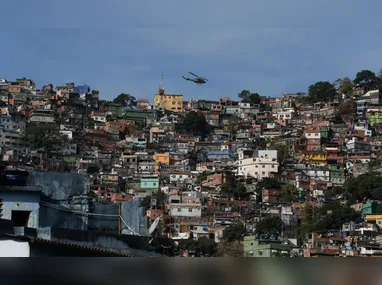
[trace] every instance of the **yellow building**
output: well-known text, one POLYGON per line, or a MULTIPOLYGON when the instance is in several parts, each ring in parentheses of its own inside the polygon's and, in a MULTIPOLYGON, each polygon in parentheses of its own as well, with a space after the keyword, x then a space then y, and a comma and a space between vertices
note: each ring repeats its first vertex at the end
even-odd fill
POLYGON ((305 153, 301 155, 301 159, 313 162, 325 162, 327 159, 327 155, 324 153, 305 153))
POLYGON ((378 225, 380 227, 382 227, 382 215, 365 215, 365 218, 366 222, 370 223, 374 223, 378 225))
POLYGON ((168 165, 170 164, 170 153, 166 152, 168 153, 156 153, 153 157, 153 158, 155 161, 155 171, 158 171, 161 164, 168 165))
POLYGON ((161 82, 161 85, 159 89, 159 93, 154 95, 154 105, 156 110, 166 110, 174 112, 183 112, 183 95, 177 94, 165 94, 165 90, 161 82))

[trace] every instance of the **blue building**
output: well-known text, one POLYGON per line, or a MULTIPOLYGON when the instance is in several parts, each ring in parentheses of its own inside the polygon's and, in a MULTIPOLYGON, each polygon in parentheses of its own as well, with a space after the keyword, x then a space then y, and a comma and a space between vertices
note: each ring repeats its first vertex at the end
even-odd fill
POLYGON ((140 188, 143 189, 151 190, 156 191, 159 189, 159 177, 156 175, 146 175, 148 176, 143 176, 141 177, 140 188))
POLYGON ((86 85, 82 86, 75 86, 73 89, 72 93, 81 94, 86 94, 90 92, 90 87, 86 85))
POLYGON ((234 158, 235 156, 233 152, 231 151, 212 151, 207 153, 207 158, 210 160, 227 159, 234 158))

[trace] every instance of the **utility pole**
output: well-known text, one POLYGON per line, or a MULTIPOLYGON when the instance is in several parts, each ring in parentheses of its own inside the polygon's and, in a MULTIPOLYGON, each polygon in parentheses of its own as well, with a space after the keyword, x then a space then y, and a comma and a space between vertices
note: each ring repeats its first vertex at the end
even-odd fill
POLYGON ((121 203, 119 203, 118 210, 118 233, 121 234, 121 203))

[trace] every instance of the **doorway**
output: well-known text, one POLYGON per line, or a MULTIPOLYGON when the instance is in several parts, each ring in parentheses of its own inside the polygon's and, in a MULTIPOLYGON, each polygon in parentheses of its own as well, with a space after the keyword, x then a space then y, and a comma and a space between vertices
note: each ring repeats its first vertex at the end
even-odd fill
POLYGON ((11 219, 14 223, 14 226, 17 227, 27 227, 30 215, 30 211, 12 211, 12 214, 11 219))

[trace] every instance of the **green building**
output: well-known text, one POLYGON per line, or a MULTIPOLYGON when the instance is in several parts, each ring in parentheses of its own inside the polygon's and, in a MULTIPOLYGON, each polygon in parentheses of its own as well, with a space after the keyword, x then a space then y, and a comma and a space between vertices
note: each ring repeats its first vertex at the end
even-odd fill
POLYGON ((330 137, 330 128, 327 126, 322 126, 321 125, 320 130, 321 139, 326 140, 330 137))
POLYGON ((123 113, 123 118, 127 120, 131 120, 135 122, 135 125, 141 127, 145 127, 151 123, 152 122, 156 120, 156 117, 155 112, 139 110, 124 110, 123 113))
POLYGON ((341 167, 337 166, 330 166, 329 170, 330 182, 334 184, 335 185, 341 185, 345 183, 345 169, 341 167))
POLYGON ((374 201, 372 202, 368 202, 363 204, 362 209, 362 214, 365 215, 372 215, 376 214, 378 206, 378 202, 374 201))
POLYGON ((151 190, 155 192, 159 190, 159 182, 160 184, 159 177, 157 176, 154 175, 150 176, 143 176, 141 179, 140 184, 140 188, 142 189, 146 189, 151 190))
POLYGON ((372 127, 380 123, 382 123, 382 113, 378 112, 370 112, 366 114, 366 117, 368 120, 369 125, 372 127))
POLYGON ((278 240, 274 241, 270 240, 259 240, 254 236, 244 236, 244 257, 290 257, 291 247, 288 245, 283 244, 278 240))

